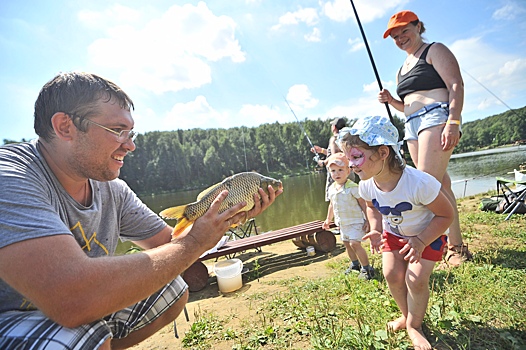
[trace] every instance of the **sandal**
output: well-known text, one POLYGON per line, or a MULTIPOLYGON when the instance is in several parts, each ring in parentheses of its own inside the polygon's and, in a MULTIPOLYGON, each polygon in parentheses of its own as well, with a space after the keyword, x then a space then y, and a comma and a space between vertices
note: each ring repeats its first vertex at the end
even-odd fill
POLYGON ((453 246, 449 246, 444 258, 444 261, 450 266, 456 267, 461 265, 464 262, 469 261, 473 259, 473 255, 468 249, 468 245, 463 243, 462 244, 453 246))

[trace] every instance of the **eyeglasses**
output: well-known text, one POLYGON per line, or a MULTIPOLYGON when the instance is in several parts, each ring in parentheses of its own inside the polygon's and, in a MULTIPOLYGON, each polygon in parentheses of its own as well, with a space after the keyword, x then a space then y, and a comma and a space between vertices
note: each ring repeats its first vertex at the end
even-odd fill
MULTIPOLYGON (((117 136, 117 137, 116 141, 120 143, 126 143, 128 140, 135 141, 136 137, 137 137, 138 133, 132 130, 126 130, 116 131, 109 128, 93 121, 87 118, 79 116, 79 118, 86 120, 86 121, 99 127, 117 136)), ((73 116, 73 114, 65 113, 72 116, 73 116)))

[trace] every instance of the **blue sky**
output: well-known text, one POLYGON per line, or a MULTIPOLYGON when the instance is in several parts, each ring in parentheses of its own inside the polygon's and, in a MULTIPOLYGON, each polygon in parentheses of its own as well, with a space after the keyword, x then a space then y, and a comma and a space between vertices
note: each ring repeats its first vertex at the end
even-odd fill
MULTIPOLYGON (((58 72, 77 70, 96 73, 116 82, 131 96, 135 104, 135 129, 140 132, 198 128, 252 127, 264 123, 296 121, 284 100, 289 101, 299 119, 331 119, 337 116, 353 118, 368 115, 386 115, 385 106, 377 102, 378 86, 349 0, 230 0, 226 1, 102 0, 35 1, 0 1, 0 144, 3 139, 17 140, 34 138, 33 123, 33 107, 40 88, 58 72)), ((499 99, 512 108, 526 106, 526 2, 522 0, 391 0, 354 0, 384 87, 395 91, 395 74, 407 55, 382 36, 390 16, 399 10, 408 9, 415 11, 426 26, 425 38, 428 42, 437 41, 446 44, 456 56, 463 72, 466 93, 463 117, 465 122, 508 111, 499 99)))

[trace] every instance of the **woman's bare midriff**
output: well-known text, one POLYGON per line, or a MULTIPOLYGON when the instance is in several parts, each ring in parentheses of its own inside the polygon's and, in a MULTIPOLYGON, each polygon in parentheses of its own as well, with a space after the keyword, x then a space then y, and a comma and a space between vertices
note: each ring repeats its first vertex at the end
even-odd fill
POLYGON ((440 88, 431 90, 414 92, 405 96, 404 101, 404 114, 407 116, 417 111, 423 107, 430 104, 437 102, 449 102, 449 94, 447 88, 440 88))

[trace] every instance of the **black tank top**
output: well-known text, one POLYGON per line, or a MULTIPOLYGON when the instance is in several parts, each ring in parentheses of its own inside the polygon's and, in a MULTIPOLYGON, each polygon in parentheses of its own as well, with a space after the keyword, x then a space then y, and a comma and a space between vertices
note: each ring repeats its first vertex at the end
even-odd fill
POLYGON ((432 65, 427 63, 426 59, 429 48, 435 43, 431 43, 422 53, 414 67, 404 75, 401 74, 402 67, 398 73, 398 80, 397 93, 403 102, 406 95, 418 91, 425 91, 440 88, 447 88, 444 82, 432 65))

